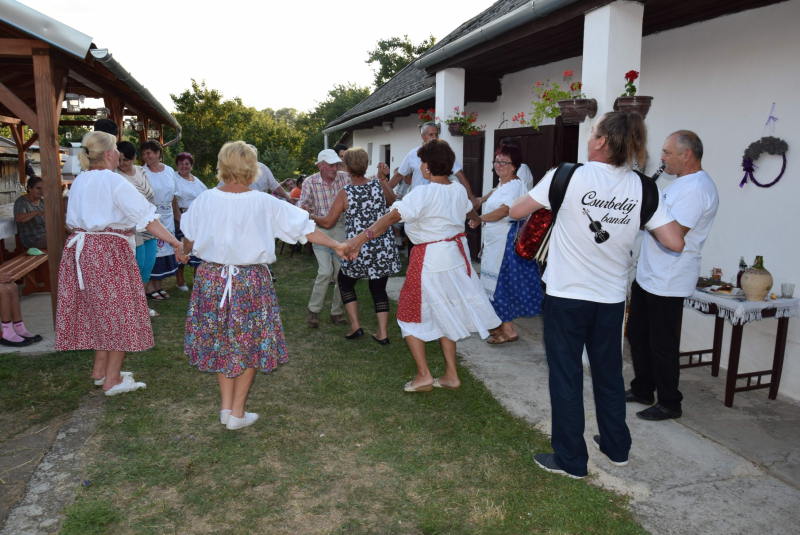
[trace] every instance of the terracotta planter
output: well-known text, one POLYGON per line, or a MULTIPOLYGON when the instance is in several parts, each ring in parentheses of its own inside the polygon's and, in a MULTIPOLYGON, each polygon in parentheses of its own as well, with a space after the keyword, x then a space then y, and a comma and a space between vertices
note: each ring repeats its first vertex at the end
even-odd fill
POLYGON ((457 123, 452 123, 448 125, 448 129, 449 133, 453 136, 463 136, 463 134, 461 130, 461 125, 457 123))
POLYGON ((748 301, 763 301, 773 286, 773 278, 770 272, 763 267, 763 257, 757 256, 754 265, 746 270, 741 278, 741 287, 748 301))
POLYGON ((587 116, 590 118, 595 118, 597 111, 597 103, 595 99, 567 99, 558 101, 558 103, 561 113, 562 120, 564 124, 578 124, 584 122, 587 116))
POLYGON ((618 97, 615 102, 613 107, 614 111, 621 111, 625 113, 638 113, 644 118, 647 114, 652 104, 653 97, 633 95, 635 96, 626 96, 618 97))

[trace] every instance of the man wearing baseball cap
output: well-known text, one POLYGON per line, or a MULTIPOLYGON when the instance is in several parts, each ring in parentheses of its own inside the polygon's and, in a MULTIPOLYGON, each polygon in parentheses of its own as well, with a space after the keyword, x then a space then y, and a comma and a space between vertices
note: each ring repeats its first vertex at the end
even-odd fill
MULTIPOLYGON (((339 190, 350 183, 350 176, 345 172, 338 171, 338 164, 342 161, 333 149, 325 149, 320 152, 316 164, 319 172, 306 178, 303 184, 298 205, 313 215, 324 217, 330 209, 339 190)), ((332 249, 314 244, 313 249, 319 265, 318 272, 308 306, 306 322, 311 328, 319 327, 319 314, 322 309, 331 277, 335 282, 330 319, 333 323, 341 325, 348 323, 343 314, 342 302, 338 282, 338 274, 340 267, 340 259, 332 249)), ((316 228, 338 242, 344 242, 346 237, 343 219, 341 217, 331 229, 316 228)))

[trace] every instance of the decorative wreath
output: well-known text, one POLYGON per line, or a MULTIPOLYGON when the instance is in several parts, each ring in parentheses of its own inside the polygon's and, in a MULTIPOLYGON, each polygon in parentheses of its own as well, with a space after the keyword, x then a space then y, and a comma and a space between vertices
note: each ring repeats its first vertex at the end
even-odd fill
POLYGON ((748 179, 753 182, 756 186, 764 188, 770 187, 777 183, 781 178, 785 171, 787 162, 785 154, 788 150, 788 145, 785 141, 773 136, 767 136, 751 144, 744 152, 742 166, 745 174, 739 186, 742 187, 747 183, 748 179), (783 159, 783 164, 779 175, 771 182, 767 184, 762 184, 756 181, 753 173, 755 168, 754 162, 765 152, 771 155, 780 155, 783 159))

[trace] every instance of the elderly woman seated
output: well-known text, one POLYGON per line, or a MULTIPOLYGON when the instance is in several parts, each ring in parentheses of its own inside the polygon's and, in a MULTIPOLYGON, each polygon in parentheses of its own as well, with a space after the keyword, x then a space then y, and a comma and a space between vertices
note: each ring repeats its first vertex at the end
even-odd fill
POLYGON ((43 199, 43 186, 41 177, 35 176, 28 179, 27 184, 27 194, 17 198, 14 204, 14 215, 21 244, 25 249, 34 248, 45 249, 47 245, 46 235, 45 210, 43 199))

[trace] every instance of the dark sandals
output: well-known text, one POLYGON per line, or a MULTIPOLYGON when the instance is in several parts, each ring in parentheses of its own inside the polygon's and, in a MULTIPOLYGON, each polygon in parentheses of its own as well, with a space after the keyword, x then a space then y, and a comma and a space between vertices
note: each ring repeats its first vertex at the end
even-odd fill
POLYGON ((384 339, 378 339, 376 334, 373 334, 372 337, 374 340, 383 346, 389 345, 390 341, 388 337, 384 339))

